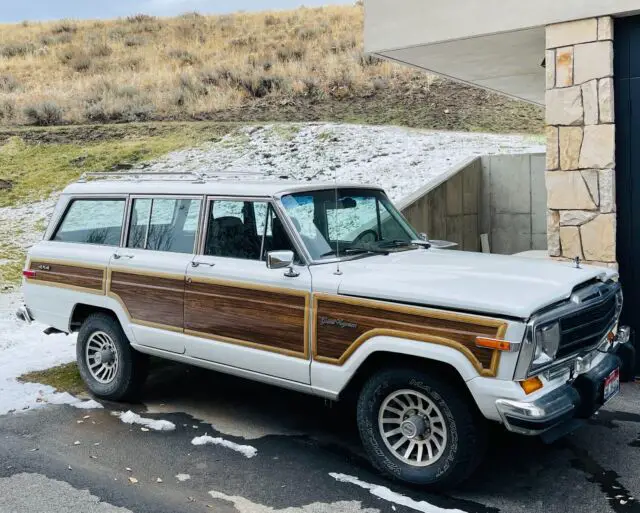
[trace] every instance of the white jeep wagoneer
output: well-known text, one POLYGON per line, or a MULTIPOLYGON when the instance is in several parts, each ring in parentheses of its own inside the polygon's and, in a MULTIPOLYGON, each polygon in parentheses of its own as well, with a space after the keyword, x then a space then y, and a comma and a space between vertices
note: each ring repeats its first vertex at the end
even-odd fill
POLYGON ((483 455, 487 420, 502 423, 508 430, 527 435, 562 436, 618 392, 621 373, 631 365, 629 329, 617 326, 623 297, 614 270, 563 263, 438 249, 416 233, 379 188, 362 186, 203 180, 114 179, 79 182, 64 190, 43 241, 31 248, 24 272, 25 315, 62 332, 78 332, 77 360, 83 378, 94 395, 115 401, 133 396, 145 379, 149 354, 335 400, 354 397, 361 440, 373 464, 388 475, 404 481, 436 487, 452 486, 471 474, 483 455))

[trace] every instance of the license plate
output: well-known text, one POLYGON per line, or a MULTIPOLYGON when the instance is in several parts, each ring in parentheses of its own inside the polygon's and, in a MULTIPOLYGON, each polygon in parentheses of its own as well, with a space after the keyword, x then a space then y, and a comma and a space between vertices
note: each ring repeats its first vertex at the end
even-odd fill
POLYGON ((620 390, 620 373, 619 369, 616 369, 605 379, 604 384, 604 403, 606 403, 618 394, 620 390))

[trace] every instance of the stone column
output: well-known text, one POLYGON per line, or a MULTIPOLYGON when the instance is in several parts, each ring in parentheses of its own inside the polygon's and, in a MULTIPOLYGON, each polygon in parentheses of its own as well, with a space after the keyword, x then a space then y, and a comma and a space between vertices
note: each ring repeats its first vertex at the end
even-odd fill
POLYGON ((548 217, 548 244, 550 256, 571 259, 576 257, 597 265, 616 265, 615 143, 613 81, 613 20, 609 16, 551 25, 546 27, 546 110, 548 217))

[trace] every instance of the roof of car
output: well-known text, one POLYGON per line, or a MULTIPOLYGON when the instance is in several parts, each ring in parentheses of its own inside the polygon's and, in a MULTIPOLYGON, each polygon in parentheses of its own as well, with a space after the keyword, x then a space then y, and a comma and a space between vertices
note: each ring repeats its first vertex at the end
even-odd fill
POLYGON ((356 188, 381 189, 377 186, 347 183, 309 182, 299 182, 287 180, 273 181, 228 181, 216 180, 200 182, 181 180, 144 180, 97 180, 81 181, 71 184, 64 190, 63 194, 76 195, 146 194, 181 195, 215 195, 251 197, 277 197, 290 193, 337 188, 356 188))

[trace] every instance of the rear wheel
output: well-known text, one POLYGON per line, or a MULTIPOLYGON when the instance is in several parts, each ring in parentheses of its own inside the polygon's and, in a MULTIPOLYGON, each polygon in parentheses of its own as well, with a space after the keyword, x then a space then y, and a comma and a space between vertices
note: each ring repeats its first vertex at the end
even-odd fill
POLYGON ((358 402, 357 418, 362 442, 374 466, 389 476, 407 482, 441 489, 454 486, 468 477, 481 461, 486 441, 486 425, 462 391, 457 386, 442 378, 411 369, 390 369, 373 375, 362 389, 358 402))
POLYGON ((148 357, 134 350, 117 320, 113 317, 103 313, 97 313, 88 317, 83 323, 78 335, 76 351, 78 367, 85 383, 93 394, 101 398, 115 401, 134 398, 147 376, 148 364, 148 357))

